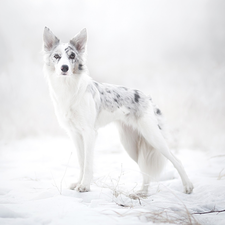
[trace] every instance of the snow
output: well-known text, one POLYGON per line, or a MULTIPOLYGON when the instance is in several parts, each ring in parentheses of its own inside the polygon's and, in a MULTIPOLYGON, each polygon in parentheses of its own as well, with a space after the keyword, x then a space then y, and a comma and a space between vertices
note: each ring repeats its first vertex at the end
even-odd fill
POLYGON ((194 192, 189 195, 183 194, 181 180, 169 161, 159 181, 152 182, 148 198, 133 200, 128 196, 140 187, 141 177, 138 167, 127 155, 120 144, 113 125, 100 130, 95 149, 95 170, 93 183, 91 187, 91 192, 85 193, 79 193, 68 188, 78 175, 79 169, 72 143, 67 137, 51 137, 22 139, 12 142, 1 141, 0 146, 0 225, 23 224, 45 225, 50 224, 58 225, 65 224, 88 224, 122 224, 126 225, 153 224, 153 222, 179 224, 225 224, 225 213, 192 214, 213 211, 225 210, 225 173, 224 169, 225 156, 216 153, 212 154, 190 149, 180 149, 176 155, 181 160, 195 187, 194 192))

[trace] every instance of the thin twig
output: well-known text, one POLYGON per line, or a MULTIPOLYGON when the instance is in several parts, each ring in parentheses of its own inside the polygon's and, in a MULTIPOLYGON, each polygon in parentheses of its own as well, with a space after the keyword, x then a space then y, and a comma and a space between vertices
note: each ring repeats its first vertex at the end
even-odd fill
POLYGON ((201 214, 199 215, 204 214, 216 213, 220 213, 225 212, 225 209, 221 210, 214 210, 203 212, 201 212, 197 213, 199 212, 193 213, 191 214, 201 214))
POLYGON ((225 157, 225 155, 215 155, 217 156, 213 156, 209 158, 209 159, 221 157, 225 157))
POLYGON ((224 167, 220 172, 218 177, 217 180, 221 180, 224 176, 225 178, 225 172, 223 175, 222 172, 224 171, 224 167))
POLYGON ((55 180, 51 171, 50 171, 52 178, 53 182, 54 182, 53 186, 56 187, 60 194, 61 194, 60 191, 60 190, 57 185, 55 180))

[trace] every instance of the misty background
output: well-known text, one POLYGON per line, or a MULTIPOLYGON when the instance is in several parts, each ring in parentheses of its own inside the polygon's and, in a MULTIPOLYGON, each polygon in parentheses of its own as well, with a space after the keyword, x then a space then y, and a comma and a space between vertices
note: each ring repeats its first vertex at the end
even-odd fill
POLYGON ((91 75, 96 81, 123 85, 138 89, 150 95, 162 111, 168 130, 172 137, 171 143, 177 148, 184 148, 201 149, 205 151, 224 151, 225 145, 225 15, 225 1, 221 0, 212 1, 206 0, 189 1, 169 0, 115 0, 111 1, 97 0, 6 0, 1 0, 0 6, 0 140, 12 140, 31 137, 58 136, 65 135, 63 130, 59 126, 55 116, 52 103, 49 96, 47 84, 43 76, 42 43, 43 27, 48 26, 62 42, 67 42, 83 28, 86 27, 88 31, 88 51, 87 64, 91 75))

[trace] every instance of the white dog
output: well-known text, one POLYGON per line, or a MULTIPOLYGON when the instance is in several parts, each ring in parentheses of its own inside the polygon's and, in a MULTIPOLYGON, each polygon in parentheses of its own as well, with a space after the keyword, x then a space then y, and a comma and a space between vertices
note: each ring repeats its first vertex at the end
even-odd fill
POLYGON ((193 187, 180 162, 173 156, 168 147, 162 132, 162 125, 160 120, 161 114, 160 110, 155 107, 150 98, 146 96, 139 90, 133 90, 125 87, 99 83, 94 81, 89 77, 87 68, 85 64, 85 57, 87 37, 86 29, 84 29, 66 44, 60 42, 58 38, 46 27, 44 30, 44 68, 55 110, 59 123, 66 130, 73 141, 77 150, 80 169, 80 176, 77 182, 71 185, 71 189, 75 189, 80 192, 85 192, 90 190, 90 185, 93 175, 93 150, 98 128, 104 126, 113 121, 117 124, 119 131, 122 144, 132 159, 138 164, 143 175, 143 182, 142 189, 137 193, 140 195, 147 195, 150 180, 160 173, 163 167, 165 158, 170 160, 179 173, 183 183, 185 193, 192 193, 193 187))

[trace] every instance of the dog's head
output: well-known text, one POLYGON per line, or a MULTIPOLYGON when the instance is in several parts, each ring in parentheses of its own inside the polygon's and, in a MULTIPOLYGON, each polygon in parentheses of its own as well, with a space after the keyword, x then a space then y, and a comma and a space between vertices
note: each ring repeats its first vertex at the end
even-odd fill
POLYGON ((49 28, 45 27, 43 36, 44 42, 45 64, 50 71, 56 76, 60 76, 69 77, 79 74, 84 70, 84 60, 86 47, 87 37, 87 33, 85 28, 66 44, 60 42, 60 40, 53 34, 49 28))

